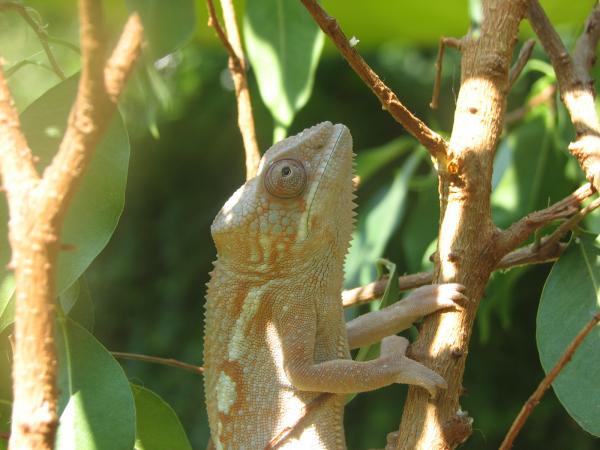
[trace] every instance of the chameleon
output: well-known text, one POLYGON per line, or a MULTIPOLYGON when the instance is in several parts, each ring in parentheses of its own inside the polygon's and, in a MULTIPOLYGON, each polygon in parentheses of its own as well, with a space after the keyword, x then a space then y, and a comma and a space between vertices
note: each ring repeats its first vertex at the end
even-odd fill
POLYGON ((308 449, 341 450, 346 448, 343 426, 343 411, 347 394, 373 390, 395 383, 407 383, 424 387, 433 396, 446 386, 444 379, 435 372, 406 356, 407 340, 394 334, 409 327, 418 318, 443 308, 459 308, 466 299, 461 284, 423 285, 401 301, 378 311, 368 313, 346 323, 341 298, 343 267, 355 221, 354 168, 351 134, 346 126, 324 122, 278 142, 263 154, 256 176, 249 180, 230 197, 214 219, 210 230, 218 253, 207 289, 205 309, 204 373, 205 393, 212 444, 217 450, 308 449), (381 341, 381 355, 376 359, 364 362, 352 361, 349 350, 381 341))

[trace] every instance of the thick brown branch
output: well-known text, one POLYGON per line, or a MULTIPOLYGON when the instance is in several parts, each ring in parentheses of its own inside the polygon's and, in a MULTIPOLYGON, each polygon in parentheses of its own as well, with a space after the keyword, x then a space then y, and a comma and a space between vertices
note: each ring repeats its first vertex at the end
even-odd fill
POLYGON ((582 202, 593 194, 594 190, 590 184, 586 184, 562 200, 542 210, 533 212, 529 214, 500 233, 496 241, 497 249, 500 254, 505 254, 513 250, 523 242, 535 231, 558 219, 565 218, 577 213, 582 202))
POLYGON ((27 23, 35 32, 49 61, 54 72, 61 80, 65 80, 66 78, 55 57, 48 43, 48 37, 46 32, 42 27, 31 15, 28 10, 28 8, 21 4, 16 2, 9 1, 0 3, 0 12, 3 10, 12 9, 16 11, 27 23))
POLYGON ((171 358, 165 358, 133 353, 121 352, 113 352, 110 353, 117 358, 138 361, 162 365, 182 369, 197 374, 201 375, 205 372, 203 367, 190 364, 171 358))
POLYGON ((522 46, 516 61, 510 70, 509 75, 509 90, 513 86, 525 66, 531 55, 535 45, 535 41, 530 39, 525 42, 522 46))
POLYGON ((209 25, 214 28, 227 51, 229 55, 229 68, 235 87, 238 111, 238 126, 242 135, 245 150, 246 176, 247 180, 255 176, 257 172, 260 160, 260 152, 258 147, 252 110, 250 91, 248 89, 246 73, 247 68, 237 24, 234 6, 231 0, 220 0, 226 29, 226 34, 219 23, 212 0, 207 0, 209 15, 209 25))
POLYGON ((577 349, 587 336, 595 327, 600 321, 600 313, 596 313, 592 318, 580 331, 569 345, 556 364, 548 374, 543 379, 524 405, 515 419, 500 447, 499 450, 508 450, 512 448, 515 439, 527 420, 533 410, 539 403, 546 392, 559 374, 572 358, 577 349))
POLYGON ((527 0, 527 14, 530 22, 546 51, 551 61, 556 73, 562 100, 568 111, 576 132, 576 140, 569 145, 570 152, 576 157, 588 179, 598 191, 600 187, 600 125, 595 108, 595 91, 593 81, 588 72, 595 59, 595 50, 600 34, 600 18, 599 5, 595 6, 586 23, 584 33, 577 43, 573 59, 569 54, 557 33, 537 0, 527 0))
POLYGON ((395 94, 379 77, 364 60, 351 44, 341 29, 337 21, 326 13, 319 5, 316 0, 301 0, 306 8, 323 31, 332 41, 351 67, 376 96, 384 107, 392 116, 398 122, 413 136, 436 158, 445 155, 447 151, 447 143, 441 136, 432 130, 428 126, 405 107, 395 94))
POLYGON ((478 305, 490 275, 503 256, 495 251, 494 240, 497 232, 491 218, 490 194, 494 155, 502 132, 508 86, 508 75, 520 22, 524 14, 525 0, 481 0, 483 21, 480 30, 463 38, 461 65, 461 86, 457 101, 446 167, 440 165, 439 175, 440 209, 441 218, 434 283, 455 282, 463 284, 471 301, 462 311, 447 311, 431 314, 424 319, 418 340, 411 346, 411 354, 422 363, 439 373, 447 382, 449 388, 432 401, 423 389, 410 386, 397 441, 388 447, 405 450, 441 448, 453 449, 470 436, 472 420, 460 410, 459 399, 463 392, 462 381, 470 339, 478 305))
POLYGON ((436 69, 436 74, 435 74, 433 90, 432 99, 430 103, 430 108, 437 109, 441 83, 443 63, 444 55, 446 46, 452 47, 460 51, 461 42, 459 39, 447 37, 442 37, 439 42, 438 52, 435 65, 436 69))

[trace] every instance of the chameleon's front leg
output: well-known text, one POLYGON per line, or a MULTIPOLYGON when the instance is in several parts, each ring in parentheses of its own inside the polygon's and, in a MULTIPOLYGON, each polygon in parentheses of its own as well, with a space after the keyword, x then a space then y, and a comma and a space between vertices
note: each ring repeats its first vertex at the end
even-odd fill
POLYGON ((364 362, 360 362, 347 359, 336 359, 315 363, 314 356, 316 329, 316 320, 304 320, 301 327, 288 328, 279 328, 285 331, 280 334, 284 360, 284 368, 290 382, 297 389, 305 391, 345 394, 374 390, 395 383, 405 383, 418 385, 428 390, 431 395, 435 396, 438 390, 446 388, 446 383, 438 374, 404 355, 409 342, 402 337, 390 336, 382 341, 381 355, 376 359, 364 362))
POLYGON ((381 310, 368 313, 351 320, 346 325, 349 347, 353 349, 379 342, 387 336, 391 336, 409 327, 419 318, 441 309, 450 307, 461 308, 467 299, 464 295, 464 286, 454 283, 423 286, 415 290, 408 296, 402 300, 381 310))

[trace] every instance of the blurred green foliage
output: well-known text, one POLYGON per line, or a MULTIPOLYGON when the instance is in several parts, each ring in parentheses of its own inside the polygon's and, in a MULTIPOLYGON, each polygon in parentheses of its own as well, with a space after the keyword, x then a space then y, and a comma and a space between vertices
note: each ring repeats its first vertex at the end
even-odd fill
MULTIPOLYGON (((204 286, 215 255, 208 227, 219 208, 244 179, 244 160, 226 54, 206 22, 205 3, 178 2, 169 6, 155 2, 112 0, 104 2, 113 40, 126 16, 127 6, 143 5, 151 41, 120 107, 132 142, 124 213, 110 242, 87 272, 89 288, 68 293, 77 299, 71 316, 82 318, 107 349, 175 358, 201 365, 204 286), (95 320, 83 302, 91 296, 95 309, 95 320), (166 14, 155 15, 162 6, 166 14)), ((437 182, 431 163, 360 81, 328 43, 317 68, 312 97, 291 123, 290 134, 322 120, 345 123, 352 130, 362 183, 358 191, 359 215, 356 243, 349 259, 348 286, 374 278, 374 262, 382 255, 395 263, 399 274, 427 269, 438 225, 437 182)), ((550 267, 544 266, 494 274, 483 299, 469 353, 461 406, 475 418, 475 432, 463 449, 496 449, 517 411, 543 376, 535 344, 535 318, 538 300, 550 267)), ((358 50, 411 110, 448 136, 461 75, 458 54, 447 51, 439 110, 428 110, 433 78, 433 65, 439 36, 463 36, 471 20, 467 0, 430 0, 426 2, 331 0, 322 3, 337 18, 348 35, 359 38, 358 50)), ((583 180, 579 169, 565 149, 573 133, 563 107, 544 104, 526 112, 520 120, 507 126, 497 157, 494 179, 494 219, 504 227, 528 212, 560 199, 583 180)), ((176 411, 194 448, 202 448, 209 436, 200 377, 170 368, 129 361, 122 364, 129 380, 159 393, 176 411)), ((31 60, 8 79, 20 111, 60 81, 48 68, 36 36, 14 12, 0 12, 0 53, 10 68, 24 60, 31 60)), ((386 434, 397 428, 407 387, 398 385, 358 396, 347 407, 346 430, 350 450, 384 446, 386 434)), ((581 430, 549 391, 518 439, 517 448, 593 449, 599 442, 581 430)), ((26 3, 35 9, 50 36, 77 44, 76 2, 69 0, 34 0, 26 3)), ((539 47, 509 97, 509 110, 516 110, 555 80, 539 47)), ((593 1, 568 2, 551 0, 542 2, 567 42, 571 43, 593 1)), ((265 150, 271 142, 274 124, 267 107, 261 102, 254 69, 250 76, 259 144, 265 150)), ((0 336, 0 432, 5 431, 9 376, 7 333, 0 336)), ((57 40, 51 45, 66 75, 73 75, 79 69, 79 54, 57 40)), ((81 327, 73 332, 87 336, 80 342, 101 353, 101 346, 81 327)), ((151 393, 143 400, 169 415, 161 400, 151 393)), ((0 325, 4 309, 2 299, 11 287, 0 288, 0 325)), ((599 214, 586 225, 600 232, 599 214)), ((133 388, 137 403, 142 403, 141 388, 133 388)), ((66 311, 69 299, 60 300, 66 311)), ((238 4, 241 22, 243 0, 238 4)))

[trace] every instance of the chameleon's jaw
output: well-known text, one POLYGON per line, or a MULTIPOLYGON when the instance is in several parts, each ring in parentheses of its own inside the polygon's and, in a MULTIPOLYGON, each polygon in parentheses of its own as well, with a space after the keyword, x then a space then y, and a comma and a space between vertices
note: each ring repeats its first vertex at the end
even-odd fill
MULTIPOLYGON (((325 199, 333 197, 329 195, 325 195, 327 191, 338 190, 342 193, 351 181, 353 173, 352 150, 352 139, 348 128, 342 124, 334 124, 331 130, 329 138, 322 150, 323 154, 315 171, 318 177, 311 186, 306 198, 307 207, 300 223, 299 240, 307 239, 311 230, 311 218, 317 215, 332 214, 335 210, 335 205, 327 205, 325 199)), ((335 196, 335 201, 343 201, 343 196, 335 196)), ((335 216, 331 216, 329 220, 335 220, 335 216)))

